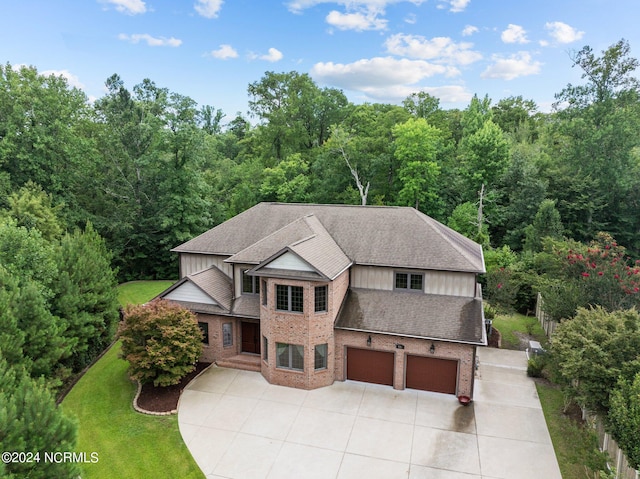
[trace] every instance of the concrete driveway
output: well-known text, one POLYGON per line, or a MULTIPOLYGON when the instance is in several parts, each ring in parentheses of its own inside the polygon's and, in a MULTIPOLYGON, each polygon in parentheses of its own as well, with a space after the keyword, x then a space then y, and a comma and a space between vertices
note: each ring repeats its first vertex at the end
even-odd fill
POLYGON ((474 401, 469 407, 460 406, 454 396, 411 390, 398 391, 389 387, 348 381, 313 391, 305 391, 271 385, 258 373, 216 367, 212 366, 192 382, 182 394, 178 411, 179 428, 186 444, 207 478, 250 479, 254 478, 411 479, 539 479, 562 479, 533 381, 526 377, 526 356, 521 352, 484 348, 479 351, 480 363, 474 401))

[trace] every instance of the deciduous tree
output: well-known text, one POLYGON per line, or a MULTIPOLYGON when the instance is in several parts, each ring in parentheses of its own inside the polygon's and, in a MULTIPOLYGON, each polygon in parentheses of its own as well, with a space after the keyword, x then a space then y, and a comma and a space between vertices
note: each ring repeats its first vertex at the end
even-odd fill
POLYGON ((610 408, 610 394, 615 388, 620 377, 631 381, 640 371, 640 362, 637 357, 640 346, 640 314, 634 309, 608 312, 599 306, 592 309, 580 308, 574 319, 561 323, 554 333, 551 344, 552 364, 556 379, 564 385, 569 395, 575 398, 579 404, 605 416, 610 408))
POLYGON ((122 357, 129 362, 129 374, 132 379, 145 383, 153 382, 154 386, 167 386, 178 383, 184 376, 193 370, 202 350, 202 334, 194 314, 175 303, 165 300, 155 300, 145 305, 129 305, 125 310, 124 319, 119 328, 119 336, 122 342, 122 357))

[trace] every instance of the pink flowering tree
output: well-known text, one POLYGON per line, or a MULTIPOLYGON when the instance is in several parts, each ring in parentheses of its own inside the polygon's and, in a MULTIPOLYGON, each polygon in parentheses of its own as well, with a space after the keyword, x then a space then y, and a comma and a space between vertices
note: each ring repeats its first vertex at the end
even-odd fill
POLYGON ((552 251, 554 267, 547 269, 547 277, 541 288, 545 302, 545 309, 556 320, 573 317, 577 307, 600 306, 608 312, 640 306, 640 261, 633 261, 627 256, 625 248, 618 244, 608 233, 598 233, 593 241, 588 245, 567 241, 555 241, 547 244, 546 252, 552 251))

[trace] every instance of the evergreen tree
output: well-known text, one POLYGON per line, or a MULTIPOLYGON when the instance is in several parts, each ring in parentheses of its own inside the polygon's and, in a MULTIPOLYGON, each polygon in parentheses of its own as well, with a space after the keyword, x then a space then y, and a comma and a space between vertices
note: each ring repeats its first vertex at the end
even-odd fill
POLYGON ((80 476, 77 464, 67 461, 61 462, 45 460, 44 453, 73 452, 76 448, 77 426, 70 418, 66 417, 56 405, 54 399, 42 379, 36 380, 30 378, 21 367, 10 367, 0 351, 0 451, 31 452, 39 454, 38 459, 31 462, 19 461, 4 463, 0 462, 0 476, 8 478, 52 479, 73 479, 80 476))
POLYGON ((93 360, 112 341, 118 316, 117 284, 115 274, 110 265, 111 257, 103 240, 93 228, 91 224, 87 224, 84 231, 77 230, 73 233, 65 235, 56 251, 56 258, 59 273, 53 284, 55 295, 52 301, 52 313, 64 320, 66 326, 63 336, 70 349, 70 356, 65 362, 66 366, 75 371, 79 371, 93 360))

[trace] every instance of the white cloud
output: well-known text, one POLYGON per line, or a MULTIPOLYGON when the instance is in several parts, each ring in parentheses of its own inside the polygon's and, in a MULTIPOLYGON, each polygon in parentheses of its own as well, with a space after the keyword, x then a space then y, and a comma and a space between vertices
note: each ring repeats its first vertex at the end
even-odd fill
POLYGON ((368 11, 364 12, 347 13, 343 13, 333 10, 327 15, 326 20, 327 23, 341 30, 353 30, 357 31, 372 30, 386 30, 387 20, 378 18, 377 12, 368 11))
POLYGON ((470 36, 479 31, 479 29, 475 26, 470 25, 466 25, 462 32, 462 35, 465 36, 470 36))
POLYGON ((530 42, 529 41, 526 36, 526 32, 522 26, 517 25, 513 24, 509 24, 506 30, 502 31, 501 38, 504 43, 518 43, 522 44, 530 42))
POLYGON ((470 2, 472 0, 440 0, 441 4, 439 4, 437 8, 443 9, 448 8, 442 4, 447 4, 450 6, 449 11, 456 13, 464 11, 470 2))
POLYGON ((101 0, 101 3, 112 4, 118 12, 125 13, 130 15, 141 14, 147 11, 145 3, 143 0, 101 0))
MULTIPOLYGON (((292 0, 287 3, 287 7, 294 13, 300 13, 304 10, 319 4, 330 3, 344 6, 349 9, 384 10, 387 5, 402 3, 411 3, 415 5, 421 5, 425 0, 292 0)), ((466 3, 471 0, 450 0, 453 1, 462 1, 466 3)))
POLYGON ((417 18, 415 14, 413 13, 411 13, 407 15, 407 16, 404 20, 406 23, 411 24, 416 24, 417 22, 417 18))
POLYGON ((396 34, 391 36, 385 41, 385 45, 388 52, 395 55, 425 60, 433 60, 439 63, 465 65, 470 64, 481 59, 483 57, 479 52, 472 50, 473 44, 468 42, 455 43, 450 37, 437 37, 429 39, 419 35, 396 34))
POLYGON ((268 53, 259 57, 262 61, 263 60, 271 62, 276 62, 282 59, 283 55, 280 51, 275 48, 269 48, 268 53))
POLYGON ((68 84, 72 87, 77 87, 75 88, 84 89, 84 85, 80 82, 78 77, 65 69, 66 70, 46 70, 39 73, 44 76, 49 76, 54 75, 52 76, 62 77, 66 79, 68 84))
MULTIPOLYGON (((345 11, 341 12, 333 10, 327 15, 326 20, 330 25, 342 30, 353 30, 357 31, 374 30, 382 30, 386 29, 388 21, 382 17, 385 15, 385 9, 388 5, 400 3, 411 3, 415 5, 419 5, 427 0, 291 0, 287 4, 290 11, 294 13, 301 13, 306 9, 322 3, 327 3, 339 5, 344 7, 345 11)), ((407 21, 411 23, 413 17, 409 16, 407 21)), ((413 20, 415 23, 415 16, 413 20)))
POLYGON ((456 73, 454 68, 434 64, 421 60, 397 59, 390 57, 376 57, 371 59, 362 59, 352 63, 346 64, 327 62, 316 63, 311 70, 311 75, 318 81, 351 90, 367 91, 367 89, 386 88, 393 86, 399 86, 416 84, 421 80, 435 75, 456 73))
POLYGON ((541 71, 542 62, 534 61, 528 52, 519 52, 507 58, 502 57, 498 55, 493 56, 494 63, 488 67, 481 75, 482 78, 512 80, 519 77, 537 74, 541 71))
POLYGON ((218 49, 210 52, 210 55, 215 58, 224 60, 232 58, 237 58, 238 54, 236 50, 230 45, 226 44, 221 44, 218 49))
POLYGON ((206 18, 216 18, 222 6, 223 0, 196 0, 196 3, 194 4, 194 8, 198 14, 206 18))
POLYGON ((557 21, 555 22, 547 22, 545 25, 545 29, 549 31, 549 35, 557 42, 562 44, 566 44, 574 42, 582 38, 585 32, 583 31, 579 31, 569 25, 562 22, 557 21))
POLYGON ((311 76, 319 82, 348 90, 360 92, 369 100, 395 103, 399 102, 411 94, 420 91, 425 91, 439 98, 445 103, 468 102, 472 95, 461 85, 427 86, 419 85, 423 80, 437 75, 448 74, 452 68, 446 66, 432 64, 422 60, 397 59, 390 57, 377 57, 370 59, 362 59, 349 64, 338 64, 331 62, 315 64, 310 72, 311 76))
POLYGON ((136 44, 142 41, 147 43, 147 45, 153 47, 162 46, 177 47, 182 44, 182 40, 173 37, 169 38, 161 37, 154 37, 148 34, 135 34, 129 35, 125 34, 121 34, 117 37, 121 40, 128 41, 131 43, 136 44))

